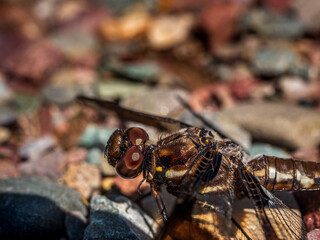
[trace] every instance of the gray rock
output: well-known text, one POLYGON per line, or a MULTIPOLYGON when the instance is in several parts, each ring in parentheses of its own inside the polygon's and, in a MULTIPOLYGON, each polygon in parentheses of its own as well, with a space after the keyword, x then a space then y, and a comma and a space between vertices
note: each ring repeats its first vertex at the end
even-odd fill
POLYGON ((90 205, 91 209, 90 218, 90 222, 88 226, 85 230, 84 237, 85 240, 100 239, 151 239, 155 237, 154 233, 156 229, 156 224, 149 216, 141 212, 137 206, 132 204, 129 200, 123 197, 117 197, 117 202, 109 200, 109 199, 103 196, 96 196, 92 198, 90 205))
POLYGON ((278 14, 274 12, 261 9, 253 9, 246 14, 242 22, 244 28, 252 30, 256 32, 260 35, 264 37, 279 38, 296 38, 300 36, 304 33, 305 29, 304 25, 301 20, 292 14, 278 14))
POLYGON ((258 141, 267 142, 277 145, 284 146, 291 148, 316 147, 320 142, 320 113, 305 108, 283 103, 276 103, 259 102, 255 103, 247 103, 236 105, 233 108, 227 109, 219 113, 221 120, 225 119, 234 121, 251 133, 252 137, 258 141))
POLYGON ((291 156, 283 150, 280 148, 273 146, 269 144, 257 143, 255 143, 248 149, 247 150, 250 155, 254 157, 255 156, 259 154, 262 154, 271 156, 275 156, 281 158, 290 158, 291 156))
POLYGON ((86 162, 90 164, 99 165, 100 165, 103 159, 103 154, 102 150, 98 149, 100 148, 95 147, 88 150, 88 152, 86 162))
MULTIPOLYGON (((219 127, 219 129, 218 130, 234 141, 239 144, 246 149, 250 147, 252 141, 250 133, 243 128, 235 121, 231 119, 227 119, 223 117, 221 117, 219 113, 203 113, 202 116, 209 122, 219 127)), ((180 121, 182 121, 192 125, 195 126, 207 128, 200 120, 196 118, 189 112, 185 114, 184 114, 180 121)), ((208 129, 211 130, 213 129, 208 129)))
POLYGON ((69 212, 78 212, 83 217, 77 217, 78 232, 83 231, 84 225, 83 216, 87 215, 87 211, 86 207, 80 199, 80 194, 76 191, 65 186, 41 178, 29 177, 31 178, 9 179, 0 180, 0 239, 57 239, 66 236, 70 239, 81 239, 79 233, 75 234, 75 230, 70 230, 70 222, 75 222, 75 219, 71 220, 66 218, 69 212), (65 230, 68 225, 69 229, 65 230))
POLYGON ((87 126, 80 140, 79 145, 84 147, 87 148, 97 147, 101 149, 104 149, 107 142, 110 137, 114 131, 116 129, 110 129, 93 125, 92 124, 87 126))
POLYGON ((2 126, 6 125, 10 125, 16 123, 17 118, 17 114, 14 112, 8 107, 3 106, 3 107, 0 108, 0 125, 2 126))
POLYGON ((0 104, 4 104, 3 103, 8 101, 12 99, 13 97, 13 92, 8 86, 5 81, 4 77, 1 73, 0 75, 0 104))
POLYGON ((293 65, 295 61, 296 56, 293 52, 286 49, 278 48, 274 48, 268 47, 270 48, 264 48, 257 51, 254 56, 253 61, 253 66, 254 70, 257 74, 262 75, 268 77, 273 77, 284 73, 289 71, 291 65, 293 65))
POLYGON ((44 97, 44 99, 51 103, 58 104, 56 105, 63 106, 67 106, 67 105, 72 103, 74 100, 77 94, 76 90, 73 88, 65 86, 63 87, 48 85, 42 90, 42 93, 44 97))
POLYGON ((53 136, 45 136, 40 138, 39 138, 32 141, 29 141, 19 149, 19 153, 21 157, 28 159, 35 158, 37 158, 42 155, 50 149, 56 146, 58 144, 53 136))
POLYGON ((149 89, 143 92, 140 92, 124 99, 121 103, 121 105, 127 108, 139 111, 141 111, 161 116, 165 117, 178 118, 182 113, 185 109, 178 100, 177 96, 187 99, 188 93, 181 89, 176 89, 158 88, 156 89, 149 89))
POLYGON ((114 79, 113 81, 109 82, 102 82, 102 81, 95 84, 95 87, 99 96, 103 98, 121 98, 142 92, 145 92, 147 88, 146 87, 145 85, 119 79, 114 79))

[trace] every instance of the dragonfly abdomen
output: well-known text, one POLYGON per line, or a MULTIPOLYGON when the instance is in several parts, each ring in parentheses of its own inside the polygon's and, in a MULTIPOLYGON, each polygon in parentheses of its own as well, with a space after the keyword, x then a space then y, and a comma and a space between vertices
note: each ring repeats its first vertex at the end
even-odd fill
POLYGON ((320 190, 320 163, 314 162, 308 162, 294 159, 290 158, 280 158, 271 156, 261 155, 248 162, 248 166, 252 172, 258 179, 261 185, 262 185, 270 191, 279 191, 312 190, 320 190))

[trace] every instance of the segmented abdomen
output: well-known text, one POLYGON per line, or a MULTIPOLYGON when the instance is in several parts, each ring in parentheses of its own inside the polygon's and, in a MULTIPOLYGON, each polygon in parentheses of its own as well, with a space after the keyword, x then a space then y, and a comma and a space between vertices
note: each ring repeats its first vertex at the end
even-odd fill
POLYGON ((290 158, 279 158, 271 156, 261 155, 246 163, 248 167, 257 178, 261 184, 265 187, 270 191, 312 190, 320 190, 320 163, 297 160, 290 158))

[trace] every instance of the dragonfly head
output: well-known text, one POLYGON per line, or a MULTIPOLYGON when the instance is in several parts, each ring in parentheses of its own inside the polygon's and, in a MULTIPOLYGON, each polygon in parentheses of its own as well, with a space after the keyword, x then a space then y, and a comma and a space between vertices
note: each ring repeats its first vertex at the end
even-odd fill
POLYGON ((144 129, 135 127, 124 130, 118 129, 113 133, 108 142, 105 151, 105 155, 110 165, 116 168, 117 173, 124 178, 134 178, 138 176, 142 171, 142 164, 144 160, 144 155, 146 148, 145 144, 149 137, 147 133, 144 129))

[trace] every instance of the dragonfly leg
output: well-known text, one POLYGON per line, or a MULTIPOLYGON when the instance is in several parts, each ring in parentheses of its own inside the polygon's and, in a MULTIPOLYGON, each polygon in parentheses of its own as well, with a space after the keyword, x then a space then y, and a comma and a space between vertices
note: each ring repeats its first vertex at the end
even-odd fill
POLYGON ((160 213, 164 222, 167 222, 168 221, 168 217, 166 208, 161 198, 161 197, 158 192, 153 185, 152 187, 151 185, 151 191, 156 200, 158 207, 160 211, 160 213))

